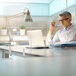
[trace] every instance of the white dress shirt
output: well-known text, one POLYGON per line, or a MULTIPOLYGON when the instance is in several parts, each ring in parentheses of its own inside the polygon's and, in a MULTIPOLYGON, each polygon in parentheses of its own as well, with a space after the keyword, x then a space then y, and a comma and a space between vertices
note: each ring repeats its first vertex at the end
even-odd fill
MULTIPOLYGON (((73 23, 70 27, 61 29, 62 30, 58 30, 55 35, 54 35, 52 39, 50 39, 50 43, 54 43, 59 42, 63 43, 76 42, 76 25, 73 25, 73 23)), ((49 41, 48 40, 48 42, 49 42, 49 41)))

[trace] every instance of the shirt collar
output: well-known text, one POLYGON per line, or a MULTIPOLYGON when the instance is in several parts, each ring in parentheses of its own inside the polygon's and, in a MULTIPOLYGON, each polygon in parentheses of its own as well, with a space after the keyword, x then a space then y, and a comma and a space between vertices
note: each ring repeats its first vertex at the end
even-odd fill
POLYGON ((68 31, 68 30, 72 28, 72 23, 71 26, 67 28, 63 28, 68 31))

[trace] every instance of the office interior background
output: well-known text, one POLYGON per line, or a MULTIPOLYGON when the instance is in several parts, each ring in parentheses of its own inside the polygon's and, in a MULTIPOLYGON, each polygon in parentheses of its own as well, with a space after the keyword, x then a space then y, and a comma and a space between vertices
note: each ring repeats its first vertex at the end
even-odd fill
MULTIPOLYGON (((72 23, 75 23, 76 21, 76 14, 75 16, 76 10, 76 4, 75 0, 69 0, 71 1, 67 0, 43 0, 45 1, 40 0, 36 1, 37 0, 30 0, 32 1, 28 0, 20 0, 22 1, 14 0, 2 0, 2 1, 0 0, 0 29, 5 28, 10 28, 13 35, 18 35, 20 34, 19 30, 21 29, 18 29, 22 26, 25 26, 25 34, 27 34, 27 30, 37 29, 41 29, 43 33, 44 36, 46 36, 48 32, 48 30, 50 26, 51 21, 54 20, 56 21, 56 25, 61 26, 58 24, 61 24, 57 21, 59 20, 59 16, 58 16, 60 12, 64 11, 66 10, 71 12, 72 14, 72 23), (27 12, 27 8, 30 12, 30 14, 32 18, 32 22, 28 22, 30 21, 26 22, 25 20, 26 14, 24 15, 23 13, 22 15, 19 13, 25 12, 23 11, 27 12)), ((1 30, 0 33, 1 35, 1 30)))
POLYGON ((0 43, 6 43, 10 41, 14 42, 16 43, 12 43, 17 45, 20 44, 29 44, 28 42, 27 31, 32 30, 42 30, 42 33, 45 41, 49 30, 50 24, 53 20, 56 22, 56 27, 57 25, 56 30, 58 30, 60 26, 61 29, 61 26, 59 20, 59 13, 60 13, 64 11, 68 11, 72 13, 72 23, 76 23, 76 1, 74 0, 43 0, 45 1, 41 0, 19 0, 21 1, 15 0, 0 0, 0 43), (30 15, 30 16, 32 19, 32 21, 26 21, 27 12, 29 9, 30 15))
POLYGON ((67 0, 43 0, 45 1, 41 0, 37 0, 39 1, 33 0, 19 0, 21 1, 15 0, 0 0, 0 42, 2 43, 6 43, 10 41, 14 42, 16 42, 12 44, 18 44, 16 45, 21 44, 29 44, 28 42, 27 31, 30 30, 42 30, 42 33, 45 41, 49 30, 50 24, 53 20, 56 22, 56 27, 57 25, 56 30, 60 29, 58 28, 61 27, 59 20, 59 13, 64 12, 62 11, 67 11, 71 12, 72 16, 72 23, 76 23, 76 4, 75 0, 69 0, 71 1, 67 0), (30 15, 30 16, 32 20, 28 21, 26 21, 27 12, 29 9, 30 15), (25 31, 22 31, 23 30, 25 31))
MULTIPOLYGON (((68 11, 71 12, 72 16, 72 23, 75 24, 76 24, 76 0, 0 0, 0 76, 76 76, 76 47, 72 48, 68 47, 67 48, 57 47, 50 46, 50 48, 37 49, 28 49, 29 42, 27 34, 27 31, 38 30, 42 30, 42 34, 45 42, 50 26, 50 23, 54 20, 56 23, 56 29, 54 33, 59 29, 62 28, 62 27, 59 21, 59 14, 64 11, 68 11), (28 11, 29 9, 29 13, 28 11)), ((36 36, 38 36, 37 34, 36 36)))

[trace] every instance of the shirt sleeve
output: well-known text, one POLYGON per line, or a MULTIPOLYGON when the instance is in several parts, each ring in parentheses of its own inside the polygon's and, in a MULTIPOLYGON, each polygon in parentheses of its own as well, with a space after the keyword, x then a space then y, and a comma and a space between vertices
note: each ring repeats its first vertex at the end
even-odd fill
POLYGON ((58 35, 60 31, 56 32, 56 34, 54 36, 53 35, 51 39, 47 40, 46 41, 46 45, 55 44, 53 43, 60 42, 59 37, 58 35))
POLYGON ((58 33, 59 35, 60 31, 56 32, 57 33, 53 36, 52 41, 53 43, 58 42, 60 41, 58 33))

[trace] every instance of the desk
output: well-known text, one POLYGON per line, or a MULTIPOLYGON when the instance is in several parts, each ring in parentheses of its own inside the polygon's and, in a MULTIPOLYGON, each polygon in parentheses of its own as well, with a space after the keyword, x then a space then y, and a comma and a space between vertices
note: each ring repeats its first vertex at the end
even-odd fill
MULTIPOLYGON (((21 41, 28 41, 28 37, 26 35, 22 36, 18 36, 14 35, 15 36, 12 36, 13 41, 18 41, 16 42, 21 41)), ((5 36, 1 35, 0 36, 0 42, 9 42, 10 40, 8 35, 3 35, 5 36)))
POLYGON ((28 49, 28 48, 26 48, 28 45, 15 45, 15 46, 0 46, 0 49, 1 49, 2 53, 4 53, 2 57, 5 57, 5 54, 8 54, 9 55, 10 54, 10 55, 19 55, 19 56, 25 56, 25 57, 30 55, 30 56, 49 56, 50 53, 50 50, 49 49, 28 49), (46 53, 46 52, 48 52, 46 53), (49 53, 47 54, 47 53, 49 53))
POLYGON ((48 49, 29 49, 25 48, 29 45, 25 46, 26 45, 16 45, 18 46, 14 45, 16 46, 0 46, 0 50, 1 50, 3 54, 2 53, 3 56, 1 57, 6 57, 4 55, 6 54, 10 55, 8 54, 14 55, 25 56, 26 58, 27 54, 29 57, 29 55, 34 56, 48 56, 46 57, 55 56, 59 56, 72 55, 76 55, 76 47, 72 48, 60 48, 62 47, 59 48, 51 47, 48 49))
MULTIPOLYGON (((28 57, 20 59, 2 59, 1 57, 0 62, 0 76, 76 76, 76 51, 71 50, 69 51, 64 51, 64 53, 62 49, 61 51, 57 52, 61 55, 55 55, 48 57, 34 57, 36 56, 32 57, 28 57)), ((57 49, 56 52, 58 51, 57 49)))

